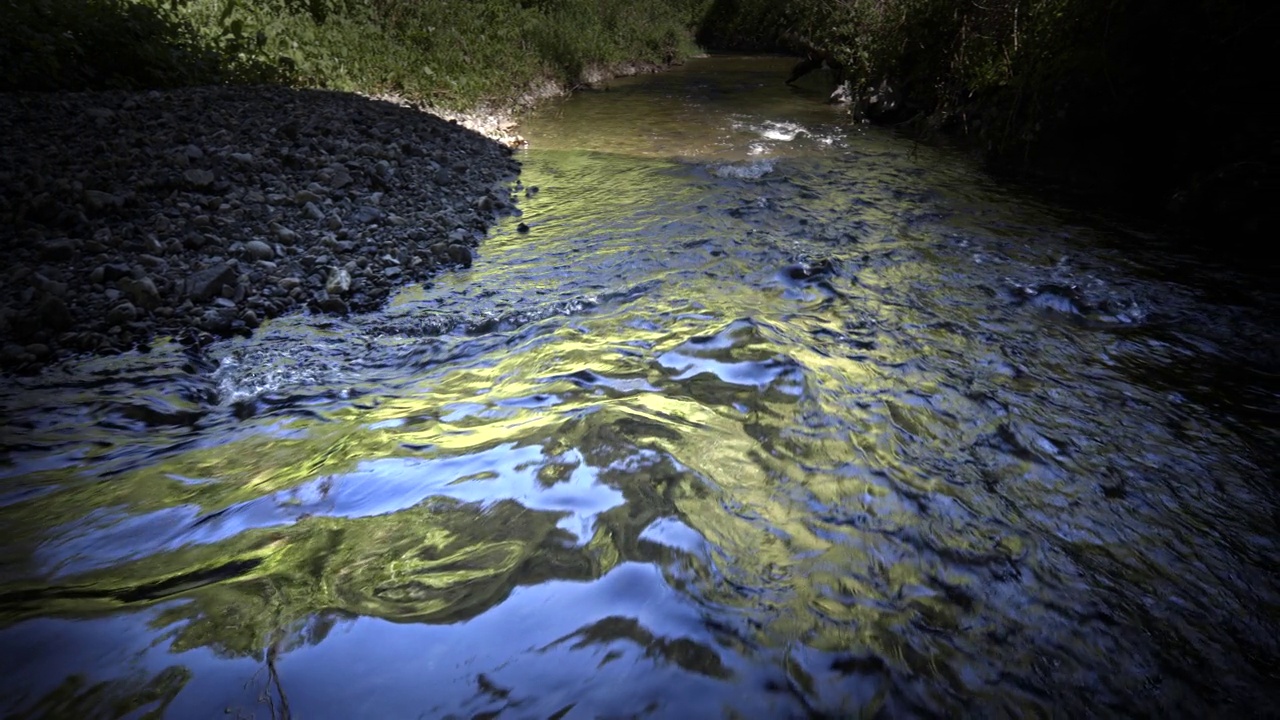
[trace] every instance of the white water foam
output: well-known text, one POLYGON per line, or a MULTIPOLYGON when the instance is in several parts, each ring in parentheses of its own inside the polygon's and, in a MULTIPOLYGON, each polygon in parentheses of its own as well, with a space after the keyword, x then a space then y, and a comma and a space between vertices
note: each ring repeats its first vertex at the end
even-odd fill
POLYGON ((762 136, 767 139, 788 142, 792 141, 801 134, 809 134, 808 130, 797 123, 768 121, 762 126, 755 130, 762 136))

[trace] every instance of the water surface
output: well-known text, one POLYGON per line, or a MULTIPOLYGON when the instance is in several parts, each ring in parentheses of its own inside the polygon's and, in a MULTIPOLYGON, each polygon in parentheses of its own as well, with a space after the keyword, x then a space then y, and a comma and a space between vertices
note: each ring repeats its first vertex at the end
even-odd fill
POLYGON ((348 318, 288 317, 198 355, 164 343, 150 353, 80 361, 2 389, 6 452, 0 468, 0 710, 19 717, 669 717, 1159 716, 1266 715, 1280 653, 1275 454, 1278 439, 1276 289, 1261 278, 1185 256, 1160 237, 1078 216, 991 182, 965 156, 856 126, 824 103, 820 77, 786 88, 787 59, 719 57, 550 104, 526 122, 520 217, 505 220, 482 245, 474 267, 403 291, 383 313, 348 318))

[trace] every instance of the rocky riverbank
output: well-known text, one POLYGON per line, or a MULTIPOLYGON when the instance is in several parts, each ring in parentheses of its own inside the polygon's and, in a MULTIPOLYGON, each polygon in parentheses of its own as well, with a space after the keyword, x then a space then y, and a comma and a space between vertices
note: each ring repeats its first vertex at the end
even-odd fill
POLYGON ((0 272, 0 368, 27 371, 80 352, 115 352, 141 347, 163 335, 198 344, 222 336, 248 333, 266 319, 297 310, 339 313, 376 309, 398 285, 425 280, 442 267, 470 265, 473 249, 497 215, 514 211, 510 185, 519 169, 509 148, 461 126, 416 109, 345 93, 265 87, 217 87, 145 92, 0 95, 0 242, 7 266, 0 272))

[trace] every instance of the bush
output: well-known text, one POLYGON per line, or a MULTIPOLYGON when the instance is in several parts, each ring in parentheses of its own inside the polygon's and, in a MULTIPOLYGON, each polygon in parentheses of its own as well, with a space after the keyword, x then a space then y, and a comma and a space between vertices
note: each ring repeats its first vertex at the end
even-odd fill
POLYGON ((536 81, 548 77, 573 86, 599 67, 628 62, 670 63, 695 51, 691 35, 707 0, 468 0, 29 0, 0 0, 0 4, 14 20, 0 28, 0 60, 4 62, 3 89, 33 90, 150 87, 231 82, 290 82, 319 87, 370 92, 395 91, 434 105, 457 109, 511 99, 536 81))
POLYGON ((239 3, 227 11, 227 0, 185 0, 184 13, 202 27, 215 27, 220 22, 240 22, 247 31, 265 35, 264 55, 286 57, 302 83, 314 86, 371 92, 393 91, 451 109, 503 102, 544 77, 571 85, 580 82, 595 67, 628 61, 669 62, 696 50, 689 39, 705 0, 657 0, 639 4, 625 0, 371 0, 327 0, 320 14, 302 0, 275 0, 265 3, 239 3))
POLYGON ((234 81, 280 80, 280 69, 243 49, 242 39, 231 35, 213 36, 199 32, 192 23, 165 4, 115 0, 0 0, 7 21, 0 26, 0 90, 70 90, 165 87, 234 81))
POLYGON ((1256 99, 1260 90, 1250 79, 1271 60, 1265 8, 1216 0, 1172 0, 1160 4, 1141 0, 981 0, 714 0, 699 38, 722 48, 758 49, 769 45, 788 50, 783 33, 793 33, 844 62, 855 85, 866 88, 888 78, 901 91, 904 104, 929 116, 931 127, 947 127, 971 137, 998 166, 1097 186, 1106 184, 1146 202, 1166 198, 1178 187, 1225 175, 1224 169, 1247 166, 1255 176, 1275 177, 1276 150, 1256 99))

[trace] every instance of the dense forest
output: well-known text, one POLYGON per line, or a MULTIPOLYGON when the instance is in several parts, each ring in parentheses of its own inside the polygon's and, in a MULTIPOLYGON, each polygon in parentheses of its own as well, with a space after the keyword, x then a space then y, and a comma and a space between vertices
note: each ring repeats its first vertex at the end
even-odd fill
POLYGON ((0 90, 68 90, 266 82, 405 95, 445 109, 506 108, 550 85, 567 89, 636 65, 663 66, 706 49, 819 53, 844 72, 855 114, 920 135, 960 137, 998 168, 1166 214, 1180 221, 1211 223, 1223 240, 1257 235, 1268 217, 1266 194, 1275 188, 1277 147, 1250 71, 1267 66, 1273 42, 1264 29, 1273 7, 1208 0, 965 0, 648 0, 432 0, 4 0, 0 5, 0 90))

